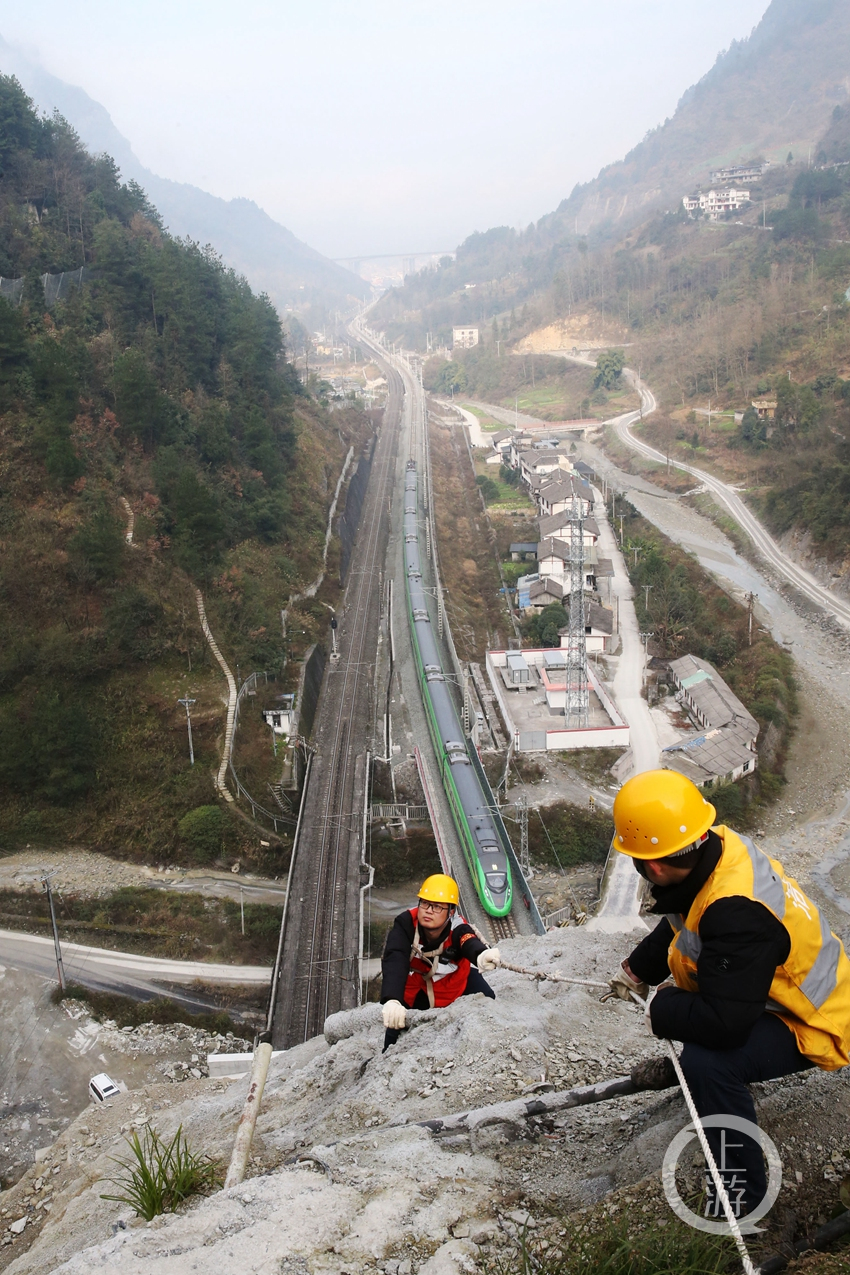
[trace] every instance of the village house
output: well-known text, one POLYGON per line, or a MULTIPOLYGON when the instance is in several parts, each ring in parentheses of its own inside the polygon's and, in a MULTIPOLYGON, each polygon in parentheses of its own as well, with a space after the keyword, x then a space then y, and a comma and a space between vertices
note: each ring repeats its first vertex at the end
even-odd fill
POLYGON ((521 451, 518 456, 519 470, 522 480, 527 484, 531 478, 562 473, 567 474, 572 472, 572 465, 566 453, 559 452, 549 449, 535 449, 521 451))
POLYGON ((777 407, 777 399, 764 396, 752 400, 752 407, 756 410, 760 420, 774 420, 777 407))
POLYGON ((687 736, 662 751, 662 766, 684 774, 705 789, 731 782, 756 770, 758 759, 756 748, 759 725, 712 665, 699 657, 689 654, 670 662, 669 666, 676 689, 676 697, 701 732, 695 736, 687 736))
MULTIPOLYGON (((570 543, 572 534, 572 524, 568 515, 562 513, 538 519, 539 539, 542 541, 550 538, 570 543)), ((597 544, 599 537, 599 530, 597 522, 593 516, 587 516, 582 520, 583 540, 586 547, 592 547, 597 544)))
POLYGON ((712 189, 706 192, 701 191, 692 196, 684 196, 682 202, 685 209, 692 215, 697 211, 703 212, 713 221, 722 213, 739 210, 744 204, 749 202, 750 194, 749 190, 742 190, 731 188, 718 190, 712 189))
MULTIPOLYGON (((571 551, 569 543, 559 540, 549 538, 538 544, 538 573, 541 579, 552 578, 560 584, 564 595, 568 595, 570 591, 570 555, 571 551)), ((585 587, 588 591, 596 591, 599 578, 605 578, 613 575, 613 566, 610 560, 599 559, 596 546, 584 547, 584 560, 583 564, 585 587)))
MULTIPOLYGON (((604 653, 610 649, 614 626, 614 620, 613 611, 596 602, 590 601, 585 607, 585 641, 588 654, 599 652, 604 653)), ((569 644, 569 625, 559 630, 561 641, 561 648, 566 649, 569 644)))
POLYGON ((533 484, 529 485, 538 503, 540 517, 550 517, 556 514, 563 514, 572 511, 574 498, 578 497, 583 515, 589 515, 593 505, 593 493, 588 483, 576 477, 549 482, 534 490, 533 484))

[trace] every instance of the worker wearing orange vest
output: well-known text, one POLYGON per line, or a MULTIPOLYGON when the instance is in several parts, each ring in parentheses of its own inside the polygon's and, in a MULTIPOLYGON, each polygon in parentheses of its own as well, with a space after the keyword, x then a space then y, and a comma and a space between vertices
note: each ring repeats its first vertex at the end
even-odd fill
POLYGON ((426 1009, 448 1005, 461 996, 477 993, 493 998, 495 994, 478 971, 494 970, 500 963, 498 949, 488 947, 458 912, 459 894, 457 884, 450 876, 435 874, 426 879, 419 892, 417 907, 406 910, 397 917, 387 937, 382 963, 382 988, 383 1020, 386 1031, 384 1050, 394 1043, 406 1025, 407 1008, 426 1009))
MULTIPOLYGON (((850 1063, 850 964, 842 946, 812 902, 783 868, 748 839, 715 822, 716 810, 691 781, 676 772, 658 769, 632 777, 618 792, 614 805, 614 848, 632 858, 638 871, 649 881, 660 923, 632 952, 611 985, 626 1000, 633 990, 647 999, 646 1017, 655 1036, 683 1042, 681 1065, 700 1116, 725 1114, 757 1122, 749 1085, 815 1066, 830 1071, 850 1063)), ((761 1147, 744 1134, 709 1128, 706 1132, 737 1213, 752 1212, 765 1195, 766 1183, 761 1147)), ((709 1186, 708 1211, 716 1212, 713 1188, 709 1186)))

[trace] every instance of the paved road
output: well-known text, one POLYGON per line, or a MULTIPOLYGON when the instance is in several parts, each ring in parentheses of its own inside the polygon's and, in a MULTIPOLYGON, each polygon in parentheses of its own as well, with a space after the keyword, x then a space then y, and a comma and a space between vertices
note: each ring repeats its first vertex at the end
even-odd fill
MULTIPOLYGON (((671 459, 670 464, 698 479, 726 509, 748 535, 759 553, 789 584, 845 626, 850 627, 850 604, 819 584, 815 577, 792 561, 781 549, 733 488, 711 474, 681 461, 671 459)), ((634 411, 619 418, 614 422, 618 434, 623 443, 647 459, 666 464, 667 459, 664 454, 636 437, 631 428, 641 416, 634 411)), ((656 409, 656 401, 650 390, 632 373, 633 381, 640 394, 645 415, 656 409)))
MULTIPOLYGON (((212 984, 241 985, 270 983, 271 969, 263 966, 231 965, 162 959, 62 942, 62 955, 66 978, 93 989, 117 992, 143 999, 151 999, 166 994, 182 1003, 207 1009, 212 1003, 201 994, 166 992, 161 984, 177 984, 188 989, 194 981, 212 984)), ((4 929, 0 931, 0 962, 48 978, 57 979, 53 940, 4 929)))

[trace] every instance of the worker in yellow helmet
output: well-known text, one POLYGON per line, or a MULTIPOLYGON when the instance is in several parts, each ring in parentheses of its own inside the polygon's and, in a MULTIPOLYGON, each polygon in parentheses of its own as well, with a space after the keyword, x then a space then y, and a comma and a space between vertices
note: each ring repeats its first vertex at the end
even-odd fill
POLYGON ((396 1041, 399 1033, 406 1025, 407 1008, 425 1009, 449 1005, 460 996, 479 993, 494 999, 496 995, 479 972, 495 969, 500 963, 498 948, 488 948, 458 911, 459 895, 457 883, 448 875, 434 874, 426 879, 419 892, 417 906, 399 913, 388 935, 382 961, 382 990, 383 1020, 386 1031, 384 1050, 396 1041))
MULTIPOLYGON (((850 1062, 850 961, 813 902, 777 863, 746 837, 714 822, 717 811, 690 780, 674 771, 658 770, 637 775, 624 784, 614 801, 614 848, 632 858, 639 873, 650 883, 654 913, 664 917, 627 958, 611 986, 625 1000, 633 991, 646 998, 646 1018, 655 1036, 682 1042, 681 1066, 700 1115, 729 1115, 757 1123, 749 1085, 817 1066, 825 1070, 841 1068, 850 1062)), ((736 1211, 741 1216, 755 1209, 766 1193, 765 1169, 760 1146, 747 1135, 718 1128, 705 1131, 736 1211)), ((721 1217, 709 1183, 707 1212, 721 1217)))

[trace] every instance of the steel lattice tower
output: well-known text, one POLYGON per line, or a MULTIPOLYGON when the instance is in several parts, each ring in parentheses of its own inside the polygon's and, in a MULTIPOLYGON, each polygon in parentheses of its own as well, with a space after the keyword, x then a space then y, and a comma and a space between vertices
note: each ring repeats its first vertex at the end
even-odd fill
POLYGON ((567 655, 565 716, 568 728, 579 728, 588 726, 589 701, 585 623, 583 514, 581 498, 574 493, 571 516, 569 633, 567 655))

